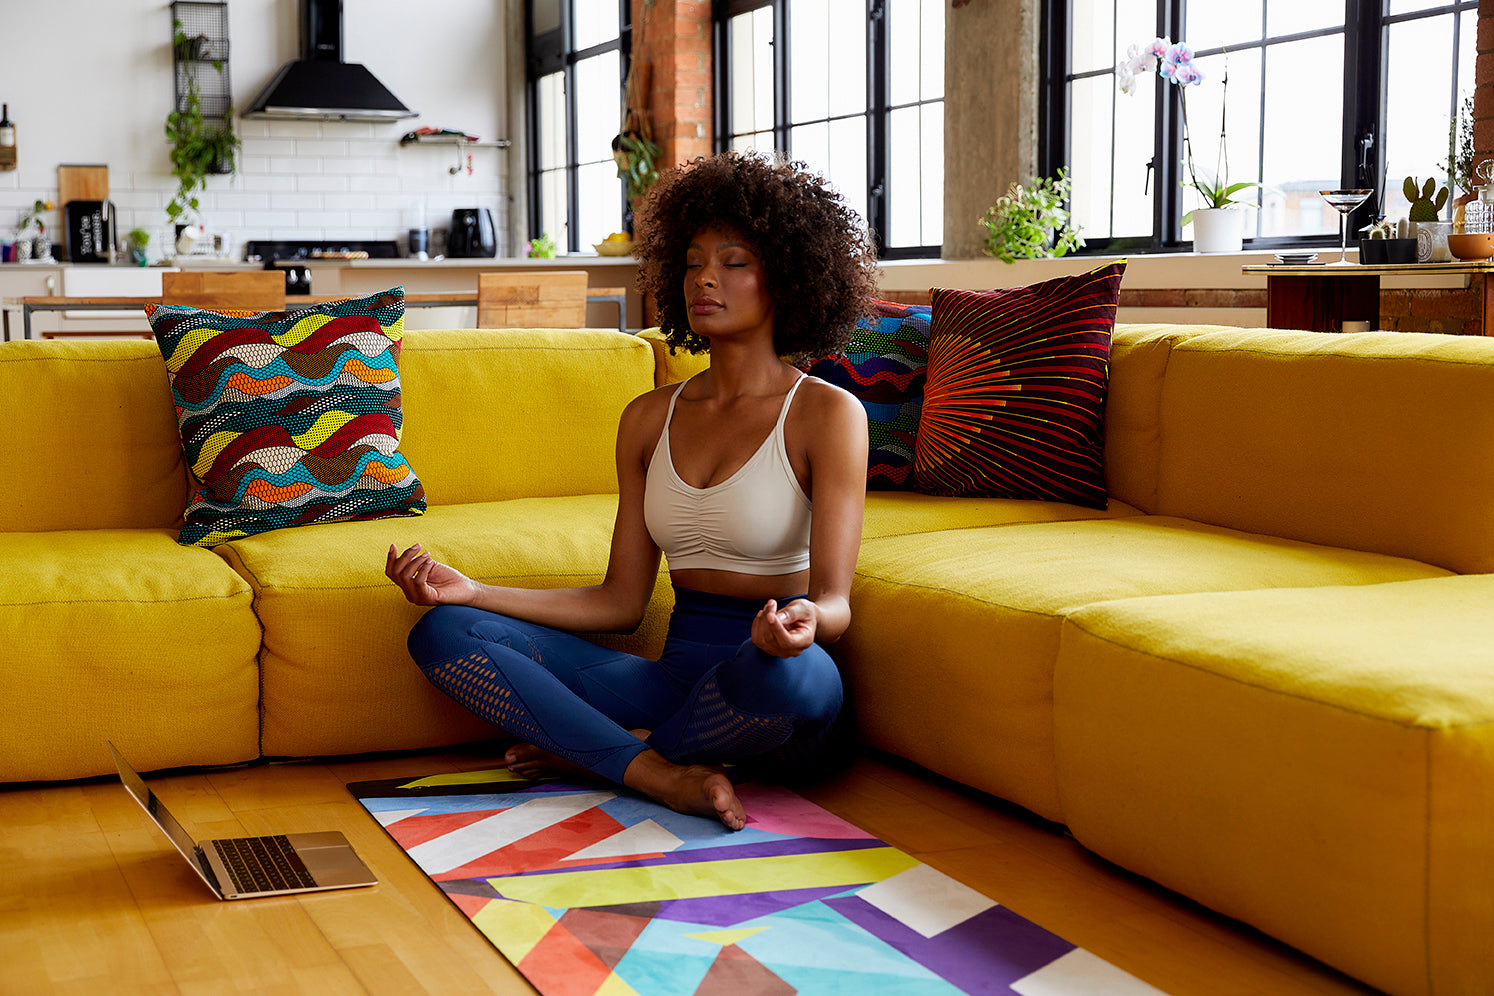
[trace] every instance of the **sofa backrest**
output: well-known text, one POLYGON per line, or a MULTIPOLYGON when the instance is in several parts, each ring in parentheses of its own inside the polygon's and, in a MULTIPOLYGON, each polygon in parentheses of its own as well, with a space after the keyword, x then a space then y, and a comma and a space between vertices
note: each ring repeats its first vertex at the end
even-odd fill
POLYGON ((77 341, 18 341, 0 344, 0 423, 9 431, 5 472, 0 474, 0 532, 179 526, 186 503, 188 482, 165 365, 154 343, 137 339, 77 341))
POLYGON ((1494 571, 1494 340, 1420 333, 1335 334, 1237 329, 1196 334, 1171 343, 1161 384, 1155 512, 1257 533, 1412 558, 1464 574, 1494 571))
POLYGON ((425 488, 427 499, 433 506, 509 499, 616 492, 615 439, 621 412, 632 399, 654 387, 654 353, 647 341, 612 330, 411 330, 405 334, 400 361, 404 421, 400 448, 425 488))

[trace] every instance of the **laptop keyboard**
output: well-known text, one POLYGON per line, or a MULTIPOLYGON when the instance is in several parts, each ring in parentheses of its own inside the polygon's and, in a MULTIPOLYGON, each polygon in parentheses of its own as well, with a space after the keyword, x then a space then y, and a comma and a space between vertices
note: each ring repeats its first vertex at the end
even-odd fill
POLYGON ((315 887, 317 882, 310 876, 285 835, 213 840, 212 844, 224 861, 240 892, 270 892, 315 887))

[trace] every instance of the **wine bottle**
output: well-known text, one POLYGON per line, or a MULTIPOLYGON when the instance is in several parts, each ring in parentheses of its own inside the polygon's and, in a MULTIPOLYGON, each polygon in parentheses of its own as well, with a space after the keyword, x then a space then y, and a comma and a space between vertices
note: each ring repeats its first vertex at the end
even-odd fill
POLYGON ((8 117, 8 104, 0 104, 0 170, 13 170, 17 168, 17 151, 14 126, 8 117))

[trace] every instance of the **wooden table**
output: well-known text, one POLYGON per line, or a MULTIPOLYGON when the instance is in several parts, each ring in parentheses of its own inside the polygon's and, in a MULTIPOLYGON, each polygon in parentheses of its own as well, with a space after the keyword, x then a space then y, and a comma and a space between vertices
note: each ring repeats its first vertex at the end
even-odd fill
MULTIPOLYGON (((18 303, 22 314, 22 339, 32 339, 31 314, 37 311, 108 311, 140 308, 147 304, 161 304, 161 297, 134 296, 94 297, 28 296, 17 299, 5 299, 3 310, 3 340, 12 340, 10 310, 18 303)), ((410 293, 405 295, 406 307, 441 307, 476 306, 477 300, 475 292, 452 292, 410 293)), ((615 303, 618 309, 618 330, 627 333, 627 308, 625 287, 588 288, 588 300, 615 303)), ((347 295, 293 295, 286 298, 287 309, 348 299, 347 295)), ((97 336, 99 332, 82 332, 78 335, 97 336)))
MULTIPOLYGON (((1328 332, 1340 332, 1345 321, 1367 321, 1371 329, 1378 327, 1380 315, 1380 281, 1382 276, 1464 274, 1467 281, 1473 274, 1494 274, 1494 262, 1425 263, 1374 265, 1350 264, 1279 265, 1275 264, 1242 266, 1243 273, 1266 275, 1268 292, 1267 323, 1269 327, 1328 332)), ((1494 281, 1486 277, 1482 299, 1482 317, 1486 334, 1494 333, 1494 281)))

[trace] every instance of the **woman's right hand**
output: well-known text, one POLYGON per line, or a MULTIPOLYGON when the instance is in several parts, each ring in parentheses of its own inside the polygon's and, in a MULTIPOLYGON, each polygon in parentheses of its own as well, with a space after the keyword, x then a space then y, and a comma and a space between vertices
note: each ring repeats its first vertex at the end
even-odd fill
POLYGON ((399 587, 408 601, 416 605, 429 606, 444 604, 470 604, 477 591, 477 584, 457 570, 433 559, 418 543, 401 553, 397 553, 394 544, 388 549, 385 574, 399 587))

